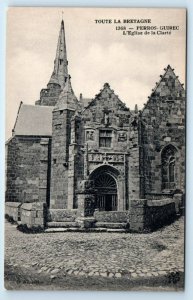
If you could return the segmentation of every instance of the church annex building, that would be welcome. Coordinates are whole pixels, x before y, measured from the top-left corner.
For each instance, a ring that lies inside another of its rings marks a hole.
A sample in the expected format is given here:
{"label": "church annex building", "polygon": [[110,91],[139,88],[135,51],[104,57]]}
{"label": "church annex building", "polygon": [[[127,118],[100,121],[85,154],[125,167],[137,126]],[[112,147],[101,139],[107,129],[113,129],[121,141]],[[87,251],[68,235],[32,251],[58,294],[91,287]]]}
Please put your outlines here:
{"label": "church annex building", "polygon": [[60,29],[53,72],[46,88],[41,90],[39,100],[33,105],[27,105],[21,102],[11,137],[6,144],[6,213],[11,216],[17,221],[30,227],[35,226],[41,226],[50,230],[54,228],[64,228],[78,230],[126,230],[141,231],[161,226],[172,220],[183,211],[185,187],[185,90],[170,65],[166,67],[143,109],[138,112],[137,105],[133,112],[122,102],[111,87],[109,83],[105,83],[94,99],[86,99],[81,95],[77,100],[72,87],[68,67],[64,25],[62,20]]}

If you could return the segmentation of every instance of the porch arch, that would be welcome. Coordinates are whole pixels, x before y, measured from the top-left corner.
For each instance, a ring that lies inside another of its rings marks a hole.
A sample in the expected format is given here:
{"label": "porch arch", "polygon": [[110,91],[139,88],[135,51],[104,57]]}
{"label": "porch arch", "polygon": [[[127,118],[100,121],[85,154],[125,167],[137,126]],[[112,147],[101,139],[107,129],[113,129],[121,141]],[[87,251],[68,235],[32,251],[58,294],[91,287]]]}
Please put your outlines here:
{"label": "porch arch", "polygon": [[90,178],[88,178],[94,182],[94,187],[96,191],[96,208],[103,211],[107,210],[107,211],[111,210],[113,211],[120,210],[124,210],[123,200],[124,196],[124,184],[122,179],[124,179],[120,176],[120,172],[115,168],[111,166],[107,165],[104,165],[97,168],[90,174]]}

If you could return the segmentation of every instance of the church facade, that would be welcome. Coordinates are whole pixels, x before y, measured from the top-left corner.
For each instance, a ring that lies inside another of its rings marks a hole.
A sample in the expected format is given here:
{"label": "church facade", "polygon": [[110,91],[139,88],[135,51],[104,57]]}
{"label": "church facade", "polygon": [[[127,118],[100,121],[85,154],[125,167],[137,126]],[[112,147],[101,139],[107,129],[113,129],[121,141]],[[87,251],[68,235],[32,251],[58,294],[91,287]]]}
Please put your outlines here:
{"label": "church facade", "polygon": [[[135,110],[130,110],[119,98],[107,82],[93,99],[85,99],[82,95],[77,99],[72,88],[70,75],[68,73],[68,66],[64,26],[62,21],[59,35],[53,72],[46,88],[41,90],[39,100],[33,105],[20,104],[11,139],[6,144],[6,202],[15,202],[25,206],[25,203],[43,203],[47,206],[43,222],[49,226],[64,226],[68,223],[72,222],[71,226],[83,226],[94,227],[98,221],[100,227],[121,223],[141,223],[144,216],[162,208],[161,214],[171,210],[173,204],[178,211],[185,191],[185,90],[170,65],[166,67],[143,109],[139,111],[136,105]],[[176,195],[181,198],[176,205]]]}

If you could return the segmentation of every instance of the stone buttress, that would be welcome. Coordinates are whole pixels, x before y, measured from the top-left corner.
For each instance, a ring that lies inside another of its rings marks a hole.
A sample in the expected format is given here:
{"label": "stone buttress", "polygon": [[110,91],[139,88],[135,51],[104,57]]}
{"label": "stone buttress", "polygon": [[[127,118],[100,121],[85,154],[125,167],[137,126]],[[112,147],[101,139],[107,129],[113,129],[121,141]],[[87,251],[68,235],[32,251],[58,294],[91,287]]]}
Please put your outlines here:
{"label": "stone buttress", "polygon": [[51,191],[50,208],[54,208],[61,209],[68,208],[73,209],[73,196],[73,192],[71,191],[73,187],[72,184],[68,185],[68,177],[70,177],[69,168],[69,160],[71,161],[71,157],[69,158],[69,146],[71,142],[71,118],[73,117],[78,106],[78,101],[72,89],[70,78],[69,75],[65,83],[65,86],[59,97],[59,99],[55,106],[53,111],[52,130],[52,147],[51,170]]}

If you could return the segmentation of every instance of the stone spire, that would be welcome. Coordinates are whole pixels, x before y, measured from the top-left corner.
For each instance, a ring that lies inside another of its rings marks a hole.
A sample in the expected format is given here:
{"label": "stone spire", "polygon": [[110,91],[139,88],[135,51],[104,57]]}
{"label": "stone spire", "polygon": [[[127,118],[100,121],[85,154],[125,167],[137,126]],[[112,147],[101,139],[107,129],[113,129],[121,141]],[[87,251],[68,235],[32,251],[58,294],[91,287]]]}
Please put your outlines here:
{"label": "stone spire", "polygon": [[72,88],[71,81],[71,77],[69,74],[66,80],[64,89],[62,91],[56,104],[54,110],[62,110],[66,109],[75,110],[78,108],[78,101],[76,97]]}
{"label": "stone spire", "polygon": [[66,79],[67,79],[68,75],[68,69],[67,65],[68,65],[66,48],[65,35],[64,25],[64,21],[62,20],[60,29],[57,47],[55,60],[54,61],[54,70],[52,74],[49,82],[48,85],[53,83],[58,84],[60,85],[62,89],[64,88]]}

